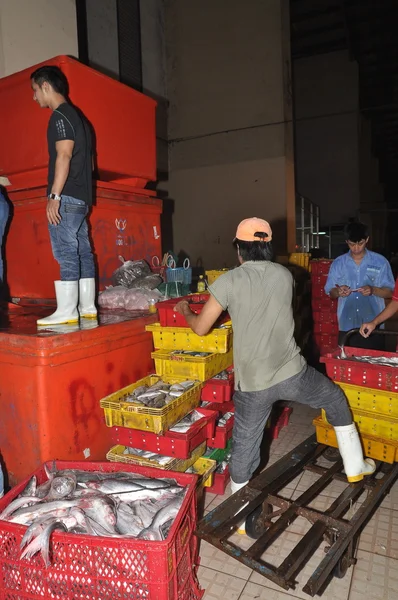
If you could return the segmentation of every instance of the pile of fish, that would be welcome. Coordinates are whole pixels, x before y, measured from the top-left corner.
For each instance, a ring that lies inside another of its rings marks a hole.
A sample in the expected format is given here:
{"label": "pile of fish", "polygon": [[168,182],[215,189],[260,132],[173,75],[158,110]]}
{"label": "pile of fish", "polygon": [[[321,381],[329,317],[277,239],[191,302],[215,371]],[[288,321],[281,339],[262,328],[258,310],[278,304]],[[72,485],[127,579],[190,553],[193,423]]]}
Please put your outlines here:
{"label": "pile of fish", "polygon": [[26,487],[16,499],[10,503],[0,515],[0,520],[26,525],[27,529],[21,543],[22,557],[30,558],[40,551],[46,565],[50,566],[50,539],[53,531],[58,530],[70,533],[117,538],[133,538],[143,540],[165,540],[184,500],[186,489],[178,484],[175,479],[153,479],[134,473],[121,472],[109,473],[69,470],[51,472],[46,469],[48,480],[39,486],[35,476],[32,477]]}
{"label": "pile of fish", "polygon": [[191,351],[185,350],[176,350],[171,352],[172,355],[180,355],[192,357],[205,357],[210,356],[210,352]]}
{"label": "pile of fish", "polygon": [[148,460],[151,460],[157,463],[158,465],[165,466],[172,461],[175,460],[175,457],[171,457],[155,453],[151,451],[130,447],[126,447],[122,454],[128,455],[132,455],[138,457],[144,458]]}
{"label": "pile of fish", "polygon": [[152,408],[162,408],[174,400],[193,387],[198,382],[194,381],[188,380],[173,384],[169,384],[161,380],[151,386],[143,385],[138,387],[124,398],[125,402],[133,403]]}
{"label": "pile of fish", "polygon": [[218,420],[217,425],[220,427],[225,427],[227,423],[227,421],[233,417],[235,413],[231,412],[226,412],[226,413],[222,415],[222,417]]}
{"label": "pile of fish", "polygon": [[398,357],[386,357],[382,356],[378,357],[372,356],[349,356],[348,359],[351,360],[369,363],[372,364],[387,366],[396,367],[398,366]]}
{"label": "pile of fish", "polygon": [[224,370],[213,377],[213,379],[224,380],[228,380],[230,375],[231,374],[233,373],[233,369],[228,369],[230,370]]}
{"label": "pile of fish", "polygon": [[189,413],[173,426],[168,431],[179,433],[186,433],[191,427],[194,423],[203,418],[203,414],[196,410],[194,410]]}

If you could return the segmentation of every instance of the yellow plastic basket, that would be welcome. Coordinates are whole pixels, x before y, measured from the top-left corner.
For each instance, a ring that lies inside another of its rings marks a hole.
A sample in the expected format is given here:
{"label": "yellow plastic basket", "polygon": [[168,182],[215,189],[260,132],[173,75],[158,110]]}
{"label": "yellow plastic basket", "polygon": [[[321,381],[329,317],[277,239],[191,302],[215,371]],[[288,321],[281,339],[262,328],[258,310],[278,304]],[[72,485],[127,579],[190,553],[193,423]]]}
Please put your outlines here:
{"label": "yellow plastic basket", "polygon": [[181,354],[174,354],[173,351],[161,350],[154,351],[151,355],[155,362],[155,367],[157,375],[172,377],[184,377],[190,379],[198,380],[203,382],[213,377],[233,364],[233,351],[231,348],[226,354],[218,354],[214,353],[204,357],[192,357]]}
{"label": "yellow plastic basket", "polygon": [[226,273],[230,269],[224,268],[226,269],[218,270],[206,270],[205,273],[207,279],[208,285],[211,285],[217,278]]}
{"label": "yellow plastic basket", "polygon": [[398,418],[398,393],[376,389],[367,388],[348,384],[340,382],[336,382],[343,390],[347,398],[351,408],[388,416]]}
{"label": "yellow plastic basket", "polygon": [[187,459],[180,459],[174,458],[166,465],[162,465],[154,459],[148,459],[138,456],[140,455],[124,454],[126,447],[127,446],[119,445],[112,447],[106,456],[107,460],[114,462],[119,462],[129,464],[133,464],[158,468],[167,471],[171,470],[179,472],[185,472],[190,467],[203,455],[206,450],[206,443],[205,441],[193,450],[191,456]]}
{"label": "yellow plastic basket", "polygon": [[176,383],[188,379],[185,377],[150,375],[104,398],[100,402],[100,406],[104,409],[106,425],[109,427],[117,426],[124,427],[162,434],[200,404],[200,397],[203,384],[198,382],[190,389],[179,397],[162,408],[149,408],[144,406],[131,403],[125,401],[125,397],[135,389],[140,386],[145,385],[152,385],[161,379],[167,383]]}
{"label": "yellow plastic basket", "polygon": [[199,336],[193,332],[190,328],[176,327],[163,327],[158,323],[146,326],[146,331],[152,332],[154,345],[155,349],[165,349],[174,350],[179,349],[197,351],[204,351],[218,353],[227,353],[232,345],[233,334],[230,320],[222,327],[213,329],[206,336]]}
{"label": "yellow plastic basket", "polygon": [[[378,460],[392,464],[398,460],[398,442],[394,442],[390,440],[385,440],[365,434],[360,434],[362,444],[365,456]],[[316,429],[317,442],[333,447],[338,448],[337,440],[334,428],[322,419],[322,417],[318,417],[312,421]]]}
{"label": "yellow plastic basket", "polygon": [[[360,433],[370,435],[385,440],[398,441],[398,418],[384,416],[353,409],[352,411],[354,420],[358,427]],[[327,423],[326,413],[322,408],[322,419]]]}
{"label": "yellow plastic basket", "polygon": [[191,467],[194,473],[200,476],[198,483],[198,487],[209,487],[213,486],[214,472],[217,466],[217,462],[211,459],[200,457]]}

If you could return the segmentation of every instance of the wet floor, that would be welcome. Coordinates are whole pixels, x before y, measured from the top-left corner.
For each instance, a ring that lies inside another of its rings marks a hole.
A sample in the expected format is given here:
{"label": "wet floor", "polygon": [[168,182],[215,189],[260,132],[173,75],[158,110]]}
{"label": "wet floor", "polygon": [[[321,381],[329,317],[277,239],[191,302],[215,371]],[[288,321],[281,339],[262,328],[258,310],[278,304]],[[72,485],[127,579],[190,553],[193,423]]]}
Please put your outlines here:
{"label": "wet floor", "polygon": [[62,325],[47,327],[37,326],[36,320],[51,314],[55,310],[55,306],[48,306],[34,305],[22,306],[9,303],[8,306],[0,306],[0,334],[19,335],[41,337],[45,336],[66,335],[79,331],[90,330],[95,328],[107,326],[148,316],[150,314],[146,311],[127,311],[122,309],[110,310],[101,310],[97,319],[81,319],[79,323],[66,325]]}

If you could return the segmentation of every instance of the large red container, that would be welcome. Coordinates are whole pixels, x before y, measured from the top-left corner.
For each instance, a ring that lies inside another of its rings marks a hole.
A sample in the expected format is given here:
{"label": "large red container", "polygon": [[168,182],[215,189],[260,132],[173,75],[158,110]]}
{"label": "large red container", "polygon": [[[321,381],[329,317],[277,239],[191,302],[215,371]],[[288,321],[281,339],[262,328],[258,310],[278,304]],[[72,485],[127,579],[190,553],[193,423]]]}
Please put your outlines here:
{"label": "large red container", "polygon": [[145,325],[154,321],[154,316],[131,319],[121,316],[108,318],[109,322],[119,318],[122,322],[100,326],[94,329],[65,334],[47,333],[37,334],[36,319],[39,313],[27,314],[19,306],[10,317],[11,322],[7,330],[0,329],[0,397],[1,409],[0,430],[0,450],[12,485],[20,481],[36,469],[42,462],[53,459],[72,460],[103,460],[111,444],[110,430],[105,426],[103,413],[99,399],[153,372],[153,363],[151,359],[152,335],[145,331]]}
{"label": "large red container", "polygon": [[[29,559],[20,559],[20,544],[27,527],[0,520],[0,541],[2,550],[0,557],[0,598],[17,600],[49,599],[75,600],[79,599],[102,600],[200,600],[204,593],[200,588],[196,577],[197,541],[194,532],[197,520],[196,511],[196,476],[170,471],[166,473],[187,489],[181,508],[172,525],[165,541],[155,541],[70,534],[57,531],[51,535],[51,565],[46,568],[40,553]],[[55,465],[59,470],[70,468],[104,472],[127,471],[149,477],[160,478],[165,476],[164,470],[114,463],[92,463],[60,462]],[[0,500],[1,512],[25,487],[27,480]],[[46,481],[44,466],[34,472],[39,483]]]}
{"label": "large red container", "polygon": [[30,75],[34,69],[45,64],[58,65],[68,77],[71,101],[81,109],[94,128],[96,140],[96,159],[101,181],[118,181],[138,187],[144,187],[147,182],[156,180],[156,150],[155,119],[156,101],[66,56],[59,56],[40,64],[0,79],[0,114],[3,115],[1,129],[2,138],[5,142],[0,145],[0,173],[8,176],[14,189],[40,184],[47,176],[48,155],[46,134],[47,124],[51,114],[50,109],[41,109],[33,99],[30,81]]}
{"label": "large red container", "polygon": [[[147,259],[150,265],[153,255],[161,256],[160,219],[162,204],[150,191],[119,185],[98,182],[96,186],[96,201],[89,218],[91,234],[98,269],[100,290],[111,283],[111,276],[114,270],[121,265],[118,256],[122,255],[126,259]],[[12,298],[55,298],[53,281],[59,279],[59,267],[52,254],[45,209],[46,203],[46,188],[42,185],[38,187],[9,193],[14,206],[14,213],[6,243],[6,278]]]}

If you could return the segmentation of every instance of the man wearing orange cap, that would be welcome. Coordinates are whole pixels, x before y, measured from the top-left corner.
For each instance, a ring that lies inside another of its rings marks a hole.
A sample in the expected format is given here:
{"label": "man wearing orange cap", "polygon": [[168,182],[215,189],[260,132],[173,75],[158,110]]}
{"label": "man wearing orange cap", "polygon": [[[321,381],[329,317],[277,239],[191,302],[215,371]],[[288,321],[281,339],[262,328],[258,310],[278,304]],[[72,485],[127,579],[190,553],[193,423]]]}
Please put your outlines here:
{"label": "man wearing orange cap", "polygon": [[[292,307],[293,279],[290,271],[281,265],[272,262],[272,231],[268,222],[255,217],[243,220],[239,225],[233,242],[237,249],[240,266],[220,276],[210,287],[210,297],[199,315],[194,314],[185,300],[176,304],[176,310],[185,317],[192,330],[199,335],[206,335],[224,310],[228,309],[234,329],[235,411],[232,454],[230,463],[231,487],[233,494],[247,484],[260,463],[260,447],[265,427],[274,403],[279,400],[297,401],[319,409],[324,407],[329,423],[334,426],[347,478],[351,482],[358,481],[375,470],[375,463],[370,459],[364,459],[359,436],[342,389],[307,364],[294,339],[294,324]],[[244,522],[239,530],[244,532]]]}

